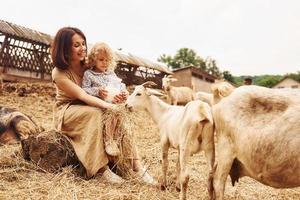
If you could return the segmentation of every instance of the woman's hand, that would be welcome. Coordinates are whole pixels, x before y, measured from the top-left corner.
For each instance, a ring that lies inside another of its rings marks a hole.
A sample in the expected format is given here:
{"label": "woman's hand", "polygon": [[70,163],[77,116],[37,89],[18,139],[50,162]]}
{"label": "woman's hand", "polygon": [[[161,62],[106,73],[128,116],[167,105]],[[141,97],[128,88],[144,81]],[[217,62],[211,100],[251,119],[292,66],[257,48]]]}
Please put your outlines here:
{"label": "woman's hand", "polygon": [[127,100],[127,96],[129,96],[124,92],[121,93],[115,96],[113,102],[111,103],[120,104],[118,103],[123,103]]}
{"label": "woman's hand", "polygon": [[104,100],[107,96],[108,95],[108,91],[101,87],[99,87],[98,91],[98,95],[100,99]]}

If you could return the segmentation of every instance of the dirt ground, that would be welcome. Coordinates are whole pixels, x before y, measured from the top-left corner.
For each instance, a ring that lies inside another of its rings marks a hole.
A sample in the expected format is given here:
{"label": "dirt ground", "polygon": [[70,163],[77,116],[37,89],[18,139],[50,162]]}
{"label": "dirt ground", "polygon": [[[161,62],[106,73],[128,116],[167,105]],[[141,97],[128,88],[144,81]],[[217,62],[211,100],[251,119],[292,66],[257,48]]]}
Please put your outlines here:
{"label": "dirt ground", "polygon": [[[35,200],[42,199],[53,199],[57,200],[64,199],[98,199],[145,200],[171,200],[179,198],[179,194],[175,189],[175,163],[177,154],[175,150],[171,150],[169,154],[168,187],[167,191],[160,191],[159,189],[146,185],[135,179],[127,180],[125,184],[119,185],[113,185],[102,181],[100,175],[90,180],[85,180],[77,176],[71,167],[64,167],[61,172],[55,173],[49,173],[44,171],[33,164],[24,160],[20,154],[20,145],[10,145],[8,146],[0,146],[0,200],[5,199],[31,199]],[[54,88],[50,83],[46,84],[6,84],[4,89],[0,93],[0,106],[15,108],[31,116],[36,122],[47,130],[52,129],[52,108],[55,92]],[[146,113],[141,113],[142,119],[135,121],[135,126],[137,130],[135,137],[141,156],[146,167],[148,167],[150,172],[155,178],[160,179],[161,171],[161,157],[158,131],[153,122]],[[275,189],[261,184],[250,178],[244,177],[237,183],[235,187],[231,186],[230,178],[228,178],[225,191],[225,199],[253,200],[254,199],[288,200],[300,199],[300,188],[288,189]],[[207,168],[203,153],[196,154],[192,157],[189,164],[190,168],[190,179],[187,197],[191,200],[202,199],[208,199],[208,194],[206,190]]]}

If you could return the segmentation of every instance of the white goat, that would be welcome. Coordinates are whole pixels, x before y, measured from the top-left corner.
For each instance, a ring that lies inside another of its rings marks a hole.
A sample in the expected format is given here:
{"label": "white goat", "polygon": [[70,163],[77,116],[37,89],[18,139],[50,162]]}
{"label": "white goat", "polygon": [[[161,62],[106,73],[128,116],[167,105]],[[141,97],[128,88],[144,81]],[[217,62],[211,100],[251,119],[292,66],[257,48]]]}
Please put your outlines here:
{"label": "white goat", "polygon": [[162,79],[162,86],[167,95],[168,99],[170,104],[175,105],[179,104],[177,103],[185,104],[193,100],[194,100],[194,92],[191,88],[187,87],[176,87],[171,85],[171,82],[173,82],[177,81],[177,79],[172,77],[173,76],[167,76]]}
{"label": "white goat", "polygon": [[199,100],[203,101],[207,103],[211,106],[213,105],[213,100],[214,98],[212,93],[210,93],[199,91],[200,92],[196,92],[195,96],[195,100]]}
{"label": "white goat", "polygon": [[203,101],[207,103],[211,106],[217,103],[223,98],[229,95],[235,88],[234,86],[233,86],[229,83],[225,81],[219,81],[217,82],[212,84],[211,87],[212,93],[209,93],[200,91],[196,93],[195,94],[194,96],[195,100],[199,100]]}
{"label": "white goat", "polygon": [[212,84],[211,88],[213,96],[213,104],[217,104],[222,98],[226,97],[232,93],[234,91],[235,87],[233,87],[230,83],[223,81],[222,81]]}
{"label": "white goat", "polygon": [[184,106],[173,106],[166,103],[161,100],[152,94],[157,94],[162,95],[162,94],[154,90],[145,87],[156,85],[152,82],[147,82],[141,85],[136,86],[134,91],[128,98],[125,105],[131,109],[143,109],[147,110],[157,125],[160,131],[160,139],[162,147],[162,170],[163,176],[161,184],[161,189],[166,189],[166,177],[168,165],[168,150],[170,146],[179,150],[177,165],[177,177],[176,186],[181,192],[180,199],[186,199],[186,194],[189,177],[187,166],[188,160],[191,155],[203,149],[206,157],[209,170],[210,170],[208,182],[208,191],[211,196],[213,191],[212,182],[212,170],[214,163],[215,156],[214,149],[214,131],[212,115],[210,106],[206,103],[201,101],[192,101]]}

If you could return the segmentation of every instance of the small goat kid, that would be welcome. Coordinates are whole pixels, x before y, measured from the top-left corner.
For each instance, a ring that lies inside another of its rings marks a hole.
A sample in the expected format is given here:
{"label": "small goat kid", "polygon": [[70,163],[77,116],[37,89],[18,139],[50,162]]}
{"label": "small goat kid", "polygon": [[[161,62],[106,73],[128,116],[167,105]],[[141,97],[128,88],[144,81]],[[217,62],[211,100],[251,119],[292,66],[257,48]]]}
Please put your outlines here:
{"label": "small goat kid", "polygon": [[163,176],[161,186],[162,190],[166,188],[166,177],[168,165],[168,150],[170,146],[179,150],[177,165],[177,176],[176,187],[181,190],[180,199],[186,199],[186,194],[189,177],[187,166],[188,160],[191,155],[203,149],[206,157],[209,170],[210,170],[208,182],[208,191],[211,198],[213,190],[212,181],[212,170],[214,163],[215,156],[214,147],[214,130],[210,106],[208,104],[201,101],[193,101],[184,106],[173,106],[164,102],[152,94],[161,95],[163,94],[146,87],[156,85],[152,82],[147,82],[141,85],[136,86],[134,92],[131,94],[126,102],[126,106],[130,109],[143,109],[147,110],[157,125],[160,131],[160,139],[162,147],[162,170]]}

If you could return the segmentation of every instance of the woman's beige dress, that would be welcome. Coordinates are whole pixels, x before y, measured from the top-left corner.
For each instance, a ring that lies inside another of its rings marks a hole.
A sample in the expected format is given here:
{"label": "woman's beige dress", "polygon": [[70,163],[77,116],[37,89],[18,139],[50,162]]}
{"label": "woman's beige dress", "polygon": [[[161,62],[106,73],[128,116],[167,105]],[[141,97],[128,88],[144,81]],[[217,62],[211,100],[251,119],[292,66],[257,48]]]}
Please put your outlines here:
{"label": "woman's beige dress", "polygon": [[[86,105],[76,103],[75,99],[68,96],[65,92],[61,90],[56,86],[57,90],[56,100],[54,107],[54,123],[56,130],[68,136],[69,137],[74,148],[78,158],[85,168],[87,173],[88,177],[95,175],[100,168],[104,167],[108,163],[108,159],[104,149],[102,129],[101,121],[102,117],[102,113],[101,109],[93,107]],[[75,73],[70,70],[61,70],[55,67],[52,72],[52,79],[54,83],[60,79],[68,79],[75,83],[81,87],[82,77],[80,77]]]}

